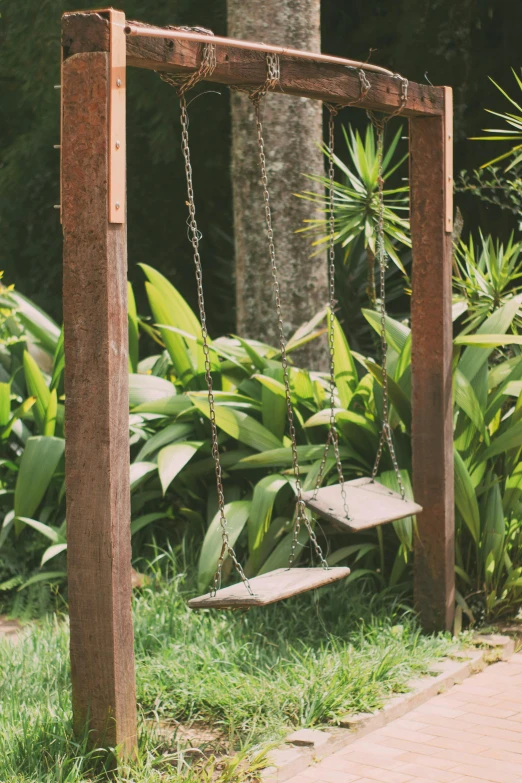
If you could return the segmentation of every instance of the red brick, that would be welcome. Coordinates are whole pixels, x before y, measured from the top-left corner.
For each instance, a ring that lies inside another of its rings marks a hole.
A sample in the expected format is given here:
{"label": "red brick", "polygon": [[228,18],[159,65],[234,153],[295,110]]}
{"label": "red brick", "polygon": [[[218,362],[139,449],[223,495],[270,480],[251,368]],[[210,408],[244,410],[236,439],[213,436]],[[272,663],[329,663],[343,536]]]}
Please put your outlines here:
{"label": "red brick", "polygon": [[422,776],[438,783],[453,783],[460,775],[452,771],[436,769],[425,765],[413,764],[406,764],[399,770],[406,775],[414,777]]}
{"label": "red brick", "polygon": [[455,767],[453,771],[466,775],[477,778],[488,783],[520,783],[521,779],[520,775],[507,774],[501,771],[497,771],[490,768],[482,769],[479,767],[462,764]]}
{"label": "red brick", "polygon": [[[456,739],[449,736],[444,737],[437,737],[429,742],[430,745],[440,748],[460,751],[463,747],[464,741]],[[489,746],[485,743],[481,744],[466,741],[465,740],[465,746],[468,753],[481,753],[487,751]]]}

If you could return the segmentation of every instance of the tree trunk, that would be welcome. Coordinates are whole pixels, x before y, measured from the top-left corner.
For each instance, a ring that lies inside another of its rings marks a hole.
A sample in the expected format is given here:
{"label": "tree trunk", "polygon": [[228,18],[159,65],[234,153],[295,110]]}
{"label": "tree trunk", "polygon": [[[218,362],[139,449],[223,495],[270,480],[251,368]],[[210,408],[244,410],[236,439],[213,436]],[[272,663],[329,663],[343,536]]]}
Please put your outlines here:
{"label": "tree trunk", "polygon": [[[261,106],[276,251],[282,299],[284,329],[287,337],[327,303],[327,265],[324,251],[312,258],[311,235],[295,232],[304,227],[303,221],[323,216],[315,204],[293,195],[306,189],[323,194],[323,187],[305,178],[305,174],[324,175],[324,158],[318,146],[322,139],[322,106],[320,102],[291,96],[269,94]],[[232,168],[234,207],[237,328],[239,335],[278,345],[277,323],[267,242],[253,105],[245,94],[232,91]],[[315,51],[320,51],[320,0],[227,0],[228,34],[232,37]],[[311,342],[299,352],[299,365],[318,370],[327,368],[326,340],[320,339]]]}

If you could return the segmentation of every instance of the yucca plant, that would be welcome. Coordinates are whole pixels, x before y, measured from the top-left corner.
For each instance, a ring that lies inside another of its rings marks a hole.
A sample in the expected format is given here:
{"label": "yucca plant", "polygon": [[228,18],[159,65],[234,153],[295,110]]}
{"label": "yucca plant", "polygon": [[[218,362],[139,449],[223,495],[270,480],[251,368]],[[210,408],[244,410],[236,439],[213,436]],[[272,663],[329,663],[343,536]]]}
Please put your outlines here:
{"label": "yucca plant", "polygon": [[[506,245],[498,240],[494,240],[491,236],[485,237],[480,233],[479,243],[475,244],[472,235],[467,242],[461,240],[455,250],[454,302],[455,312],[461,315],[465,313],[465,332],[473,331],[489,316],[515,296],[522,290],[522,242],[515,242],[512,234]],[[520,324],[518,313],[513,320],[511,328],[516,332]]]}
{"label": "yucca plant", "polygon": [[[375,284],[373,275],[376,251],[376,228],[378,220],[378,162],[375,131],[369,123],[363,139],[358,131],[354,131],[351,126],[343,129],[349,160],[345,162],[335,154],[333,159],[344,180],[335,182],[334,194],[336,243],[344,249],[344,262],[358,257],[364,252],[367,262],[368,282],[367,291],[371,302],[375,302]],[[390,187],[386,185],[384,193],[385,202],[384,223],[385,246],[387,253],[405,276],[406,272],[396,246],[411,247],[408,219],[400,216],[409,210],[408,186]],[[395,159],[403,128],[399,128],[385,150],[383,160],[383,176],[386,184],[408,158],[407,153]],[[322,247],[327,241],[327,218],[309,221],[307,226],[300,230],[318,234],[313,246]],[[318,203],[322,211],[328,212],[328,195],[324,196],[306,190],[298,196]],[[328,189],[329,181],[325,177],[309,176]],[[325,156],[330,157],[328,147],[323,147]]]}
{"label": "yucca plant", "polygon": [[[486,109],[489,114],[500,118],[510,127],[499,129],[483,129],[489,136],[475,137],[471,140],[490,141],[509,141],[512,146],[508,151],[483,164],[482,168],[490,166],[502,161],[512,158],[505,171],[510,171],[522,161],[522,143],[517,143],[522,141],[522,107],[501,87],[492,79],[489,78],[498,90],[517,111],[518,113],[509,112],[501,113]],[[519,89],[522,90],[522,81],[514,69],[511,69]]]}

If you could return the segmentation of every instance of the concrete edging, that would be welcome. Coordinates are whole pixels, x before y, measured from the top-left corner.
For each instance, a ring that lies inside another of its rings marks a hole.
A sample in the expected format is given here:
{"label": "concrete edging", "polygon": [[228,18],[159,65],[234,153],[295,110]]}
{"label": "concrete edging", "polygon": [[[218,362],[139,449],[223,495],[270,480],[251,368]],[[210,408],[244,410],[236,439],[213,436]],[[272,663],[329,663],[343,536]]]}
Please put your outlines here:
{"label": "concrete edging", "polygon": [[489,664],[501,660],[506,660],[514,653],[514,641],[510,637],[495,635],[476,635],[474,642],[481,647],[464,650],[458,660],[447,658],[433,667],[437,674],[433,677],[428,676],[409,681],[409,692],[392,697],[380,711],[348,715],[340,720],[339,726],[328,730],[302,729],[290,734],[283,745],[269,755],[271,765],[262,772],[263,783],[283,783],[308,767],[347,746],[364,736],[403,716],[428,700],[481,671]]}

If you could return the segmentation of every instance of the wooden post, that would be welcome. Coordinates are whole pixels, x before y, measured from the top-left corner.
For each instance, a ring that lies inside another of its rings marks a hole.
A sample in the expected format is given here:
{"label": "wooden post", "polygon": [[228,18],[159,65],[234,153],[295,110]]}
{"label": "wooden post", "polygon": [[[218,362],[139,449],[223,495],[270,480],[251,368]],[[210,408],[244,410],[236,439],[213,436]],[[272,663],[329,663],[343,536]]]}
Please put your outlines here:
{"label": "wooden post", "polygon": [[450,88],[440,88],[444,95],[444,112],[442,116],[410,118],[410,140],[411,228],[413,244],[413,291],[411,312],[412,332],[413,480],[415,500],[425,509],[418,519],[418,534],[415,547],[415,602],[425,630],[443,630],[452,628],[455,594],[454,563],[454,495],[453,472],[452,381],[452,328],[451,305],[452,281],[452,97]]}
{"label": "wooden post", "polygon": [[[62,212],[64,239],[63,296],[66,364],[65,377],[66,478],[71,668],[75,730],[80,734],[89,723],[91,743],[118,747],[123,756],[131,754],[136,742],[135,680],[131,604],[131,569],[128,408],[127,279],[126,225],[109,221],[110,51],[95,51],[87,38],[85,49],[70,53],[65,42],[62,82],[63,124],[62,153]],[[124,148],[124,135],[119,141]]]}

